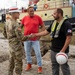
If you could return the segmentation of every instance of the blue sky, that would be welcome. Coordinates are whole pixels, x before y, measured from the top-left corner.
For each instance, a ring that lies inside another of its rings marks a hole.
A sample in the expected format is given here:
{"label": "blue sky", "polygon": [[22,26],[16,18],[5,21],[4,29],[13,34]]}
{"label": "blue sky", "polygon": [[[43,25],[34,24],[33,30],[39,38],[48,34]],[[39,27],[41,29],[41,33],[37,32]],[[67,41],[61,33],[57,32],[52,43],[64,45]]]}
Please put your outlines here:
{"label": "blue sky", "polygon": [[17,6],[18,8],[25,7],[27,8],[29,1],[30,0],[4,0],[0,0],[0,9],[3,8],[9,8],[15,6],[16,6],[16,1],[17,1]]}

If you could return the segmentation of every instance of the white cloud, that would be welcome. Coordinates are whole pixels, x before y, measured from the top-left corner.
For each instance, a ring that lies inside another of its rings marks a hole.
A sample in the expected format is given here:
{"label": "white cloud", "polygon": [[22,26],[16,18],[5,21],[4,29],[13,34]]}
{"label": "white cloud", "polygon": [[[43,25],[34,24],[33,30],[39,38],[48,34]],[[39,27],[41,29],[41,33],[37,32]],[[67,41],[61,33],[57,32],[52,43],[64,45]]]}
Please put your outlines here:
{"label": "white cloud", "polygon": [[16,6],[16,1],[17,1],[17,6],[18,8],[25,7],[27,8],[29,1],[30,0],[4,0],[0,0],[0,9],[3,8],[9,8],[13,6]]}

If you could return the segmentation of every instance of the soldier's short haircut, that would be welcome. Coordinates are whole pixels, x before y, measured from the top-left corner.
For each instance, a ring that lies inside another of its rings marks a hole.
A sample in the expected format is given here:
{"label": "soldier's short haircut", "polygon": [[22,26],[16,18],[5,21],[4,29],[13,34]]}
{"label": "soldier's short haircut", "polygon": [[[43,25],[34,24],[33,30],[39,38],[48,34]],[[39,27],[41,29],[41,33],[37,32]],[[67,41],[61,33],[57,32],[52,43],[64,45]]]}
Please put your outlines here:
{"label": "soldier's short haircut", "polygon": [[29,6],[27,10],[27,11],[31,8],[35,9],[34,8],[33,6]]}
{"label": "soldier's short haircut", "polygon": [[63,16],[63,10],[61,8],[57,8],[57,13],[58,13],[62,14],[60,15]]}

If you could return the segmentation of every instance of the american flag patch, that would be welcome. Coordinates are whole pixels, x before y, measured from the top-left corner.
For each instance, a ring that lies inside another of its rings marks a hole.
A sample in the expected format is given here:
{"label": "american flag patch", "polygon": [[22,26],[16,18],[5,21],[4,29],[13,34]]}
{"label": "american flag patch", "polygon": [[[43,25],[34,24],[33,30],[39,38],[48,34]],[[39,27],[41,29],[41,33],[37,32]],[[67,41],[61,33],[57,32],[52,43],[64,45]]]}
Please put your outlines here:
{"label": "american flag patch", "polygon": [[68,29],[68,33],[72,33],[72,30],[70,29]]}

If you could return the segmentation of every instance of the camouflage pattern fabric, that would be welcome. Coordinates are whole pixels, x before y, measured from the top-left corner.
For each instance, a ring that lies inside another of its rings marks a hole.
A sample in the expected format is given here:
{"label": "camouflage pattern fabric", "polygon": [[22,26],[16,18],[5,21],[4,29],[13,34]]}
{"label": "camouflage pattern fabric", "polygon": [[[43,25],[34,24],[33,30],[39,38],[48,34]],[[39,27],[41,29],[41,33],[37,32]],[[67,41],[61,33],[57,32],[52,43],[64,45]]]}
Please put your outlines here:
{"label": "camouflage pattern fabric", "polygon": [[4,27],[4,32],[3,33],[5,37],[9,40],[9,48],[10,52],[9,65],[9,70],[8,75],[13,75],[13,71],[15,67],[15,71],[16,75],[21,75],[22,71],[22,61],[23,53],[22,40],[24,40],[24,41],[28,39],[28,37],[23,37],[23,36],[20,30],[17,29],[20,28],[20,25],[17,23],[18,22],[12,19],[8,20],[7,20]]}

